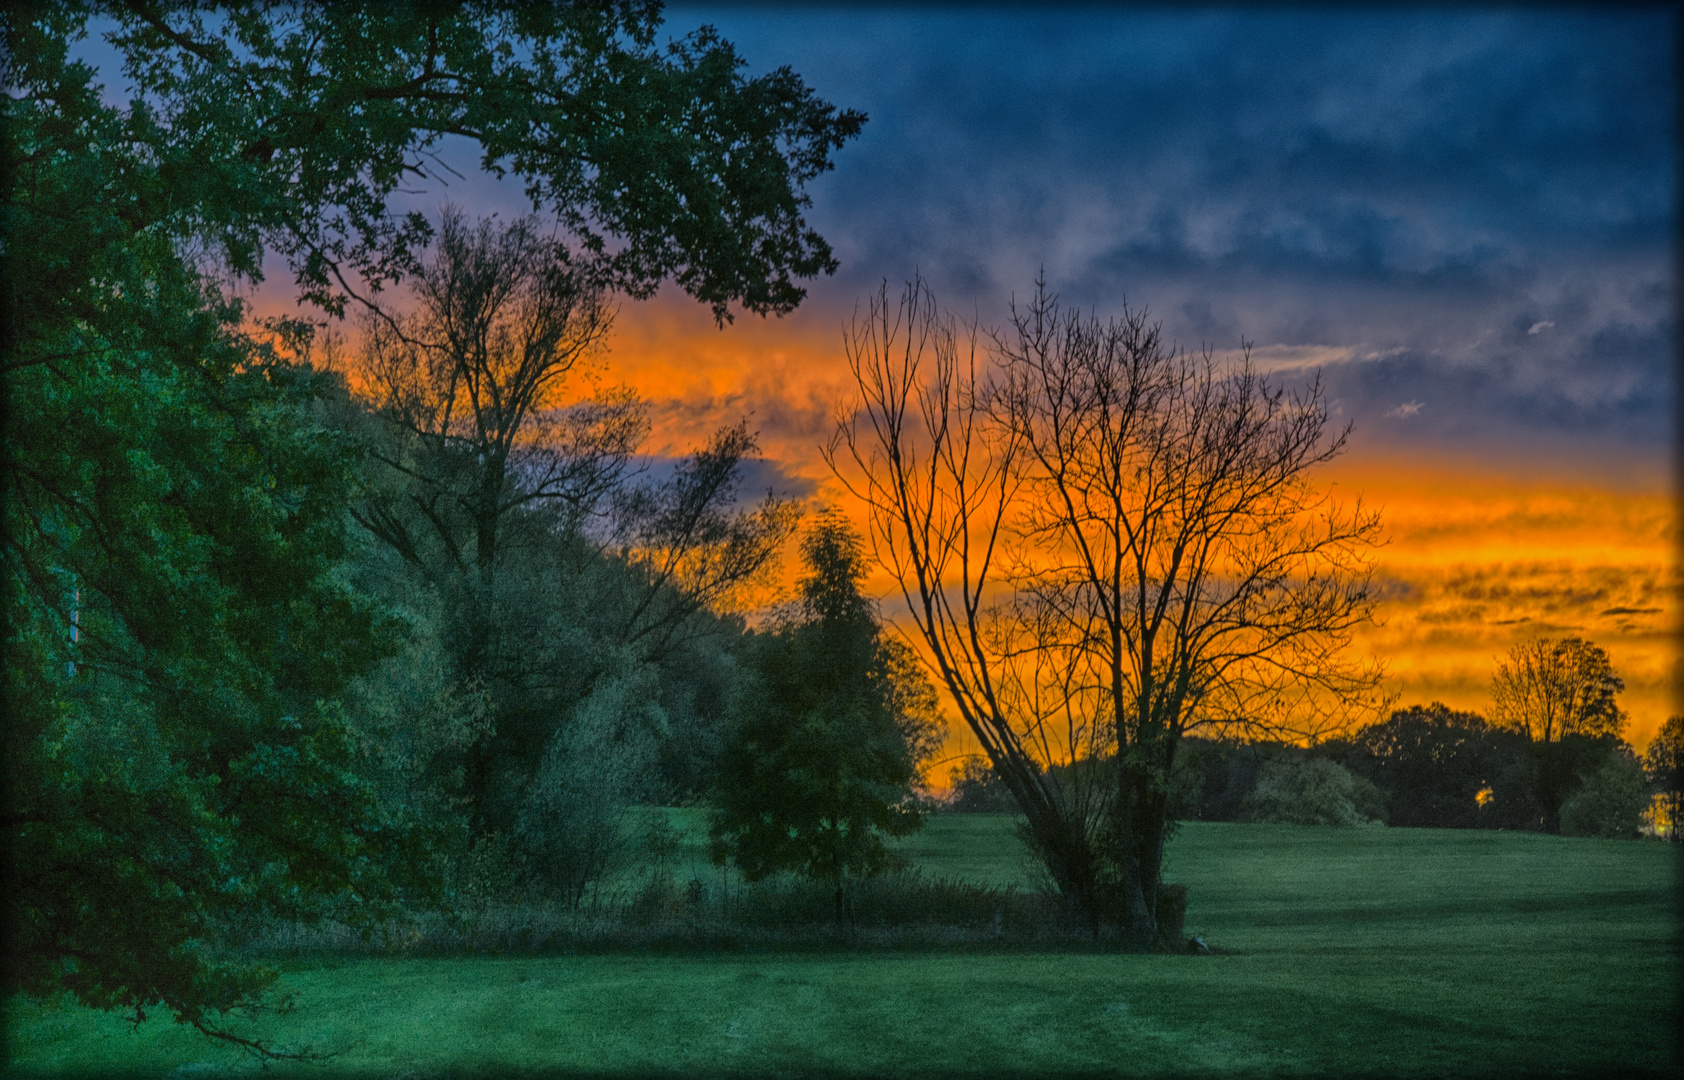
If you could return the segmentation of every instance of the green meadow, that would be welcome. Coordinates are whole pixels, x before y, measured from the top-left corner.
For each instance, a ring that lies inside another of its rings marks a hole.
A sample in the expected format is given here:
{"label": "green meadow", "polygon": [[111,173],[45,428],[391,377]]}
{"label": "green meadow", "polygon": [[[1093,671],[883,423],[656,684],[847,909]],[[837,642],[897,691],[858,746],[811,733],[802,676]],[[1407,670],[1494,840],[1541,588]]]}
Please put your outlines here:
{"label": "green meadow", "polygon": [[[1074,947],[1054,951],[972,947],[789,951],[288,958],[280,964],[292,1011],[236,1025],[236,1031],[325,1056],[314,1063],[271,1063],[264,1076],[457,1077],[504,1075],[938,1076],[955,1075],[1322,1075],[1331,1076],[1678,1075],[1678,848],[1656,842],[1611,841],[1501,832],[1187,823],[1171,844],[1166,877],[1190,886],[1187,928],[1216,950],[1212,955],[1124,955]],[[14,1075],[220,1076],[259,1072],[259,1063],[160,1017],[136,1027],[123,1018],[61,1004],[12,1001],[7,1018],[7,1070]],[[935,875],[1033,889],[1034,871],[1019,853],[1009,817],[945,815],[902,845],[913,864]]]}

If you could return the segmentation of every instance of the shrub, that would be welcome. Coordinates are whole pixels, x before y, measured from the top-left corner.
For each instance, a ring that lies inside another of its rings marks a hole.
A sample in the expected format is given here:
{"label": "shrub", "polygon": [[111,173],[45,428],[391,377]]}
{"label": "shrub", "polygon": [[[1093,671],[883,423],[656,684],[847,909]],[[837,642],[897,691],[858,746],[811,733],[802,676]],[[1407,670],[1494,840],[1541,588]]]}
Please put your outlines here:
{"label": "shrub", "polygon": [[997,775],[986,757],[971,754],[950,770],[950,781],[955,795],[947,807],[950,812],[967,813],[1017,813],[1018,806],[1006,785]]}
{"label": "shrub", "polygon": [[1295,762],[1273,761],[1263,765],[1256,786],[1242,804],[1240,819],[1247,822],[1347,826],[1383,824],[1385,812],[1385,796],[1377,787],[1334,762],[1319,757]]}
{"label": "shrub", "polygon": [[1561,812],[1562,834],[1572,836],[1615,838],[1637,838],[1645,810],[1649,807],[1650,797],[1641,765],[1627,752],[1617,750],[1610,753],[1597,771],[1588,776],[1576,792],[1563,806]]}

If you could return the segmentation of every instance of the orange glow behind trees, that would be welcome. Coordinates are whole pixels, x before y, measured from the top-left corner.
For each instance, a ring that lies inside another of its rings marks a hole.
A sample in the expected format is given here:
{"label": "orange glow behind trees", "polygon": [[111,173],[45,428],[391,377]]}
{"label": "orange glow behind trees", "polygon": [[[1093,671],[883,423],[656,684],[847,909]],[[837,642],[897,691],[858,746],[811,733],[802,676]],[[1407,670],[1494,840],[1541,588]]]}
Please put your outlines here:
{"label": "orange glow behind trees", "polygon": [[[1512,645],[1539,636],[1579,635],[1605,648],[1627,687],[1618,700],[1631,717],[1625,738],[1641,749],[1684,703],[1684,669],[1675,640],[1680,617],[1679,518],[1669,480],[1655,461],[1601,462],[1599,468],[1568,470],[1566,447],[1547,460],[1525,463],[1449,446],[1381,447],[1359,423],[1350,454],[1322,469],[1336,497],[1356,496],[1382,511],[1391,542],[1378,552],[1379,624],[1358,630],[1352,648],[1385,664],[1389,688],[1403,706],[1441,700],[1453,708],[1491,714],[1490,675]],[[650,450],[678,454],[724,424],[747,416],[765,456],[815,503],[834,502],[861,528],[864,509],[849,505],[820,458],[819,447],[833,429],[833,411],[850,387],[841,334],[847,314],[815,301],[780,320],[743,319],[721,332],[696,304],[676,295],[625,307],[609,340],[601,376],[606,384],[624,384],[647,400],[654,428]],[[885,599],[885,616],[898,618],[894,583],[880,572],[866,579],[866,592]],[[948,754],[977,751],[957,724]]]}

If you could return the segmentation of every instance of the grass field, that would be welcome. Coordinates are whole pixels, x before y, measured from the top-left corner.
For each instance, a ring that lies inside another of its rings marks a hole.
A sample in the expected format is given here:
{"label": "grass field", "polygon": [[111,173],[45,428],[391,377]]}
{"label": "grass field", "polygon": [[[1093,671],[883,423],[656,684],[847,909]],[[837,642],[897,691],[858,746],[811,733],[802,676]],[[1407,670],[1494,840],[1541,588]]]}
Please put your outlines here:
{"label": "grass field", "polygon": [[[1673,1076],[1678,1063],[1679,967],[1676,846],[1509,833],[1188,823],[1171,846],[1166,877],[1191,886],[1187,928],[1220,950],[1211,956],[937,950],[847,953],[632,954],[290,961],[281,984],[298,998],[295,1011],[239,1030],[334,1055],[324,1064],[272,1064],[269,1076],[466,1077],[486,1075],[1128,1075]],[[216,1076],[256,1071],[257,1065],[163,1019],[140,1026],[78,1008],[13,1001],[8,1012],[8,1069],[18,1075]],[[1029,876],[1005,818],[940,816],[905,845],[913,862],[935,873],[1003,884]]]}

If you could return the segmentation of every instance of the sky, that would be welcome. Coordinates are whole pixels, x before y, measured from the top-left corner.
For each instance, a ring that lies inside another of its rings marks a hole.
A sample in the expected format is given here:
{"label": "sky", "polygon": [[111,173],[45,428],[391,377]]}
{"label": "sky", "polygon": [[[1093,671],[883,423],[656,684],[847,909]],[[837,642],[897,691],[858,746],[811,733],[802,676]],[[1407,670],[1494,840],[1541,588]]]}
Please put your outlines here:
{"label": "sky", "polygon": [[1606,647],[1627,684],[1628,738],[1641,747],[1680,705],[1678,527],[1675,475],[1676,27],[1669,12],[1221,11],[1090,8],[816,12],[672,6],[669,29],[713,23],[759,73],[787,63],[830,101],[869,114],[864,132],[813,187],[810,220],[835,246],[842,265],[792,316],[715,330],[704,309],[673,295],[624,313],[611,364],[654,401],[674,449],[728,418],[750,414],[791,492],[837,496],[817,451],[848,388],[840,330],[868,293],[919,272],[951,311],[997,326],[1042,271],[1062,300],[1103,317],[1144,305],[1180,345],[1229,353],[1250,342],[1255,360],[1288,381],[1319,369],[1338,417],[1354,423],[1350,453],[1325,471],[1327,481],[1382,507],[1391,541],[1378,555],[1388,601],[1356,645],[1385,662],[1401,705],[1435,700],[1488,713],[1490,673],[1512,644],[1541,635],[1581,635]]}
{"label": "sky", "polygon": [[[1628,739],[1641,747],[1682,703],[1684,675],[1673,634],[1679,624],[1674,281],[1677,192],[1675,16],[1667,11],[1389,9],[892,8],[683,5],[667,8],[669,34],[712,23],[759,74],[788,64],[826,99],[870,118],[811,189],[809,220],[834,246],[842,267],[781,320],[742,315],[724,329],[675,289],[620,309],[605,374],[645,395],[656,419],[652,451],[681,454],[722,424],[749,416],[768,459],[755,480],[816,502],[840,497],[818,453],[848,392],[841,329],[870,293],[919,273],[952,312],[998,326],[1041,273],[1063,302],[1107,318],[1127,304],[1153,313],[1168,340],[1228,356],[1249,342],[1255,361],[1289,383],[1319,370],[1337,418],[1354,424],[1349,453],[1325,470],[1325,481],[1381,507],[1391,541],[1378,555],[1387,602],[1356,646],[1386,663],[1398,700],[1488,711],[1491,670],[1512,644],[1540,635],[1581,635],[1605,647],[1627,683]],[[470,146],[444,151],[464,177],[410,198],[429,214],[449,199],[473,214],[526,212],[517,183],[478,175]],[[281,269],[264,293],[278,304],[290,275]]]}

